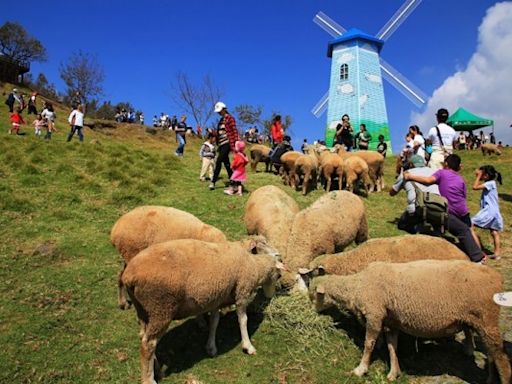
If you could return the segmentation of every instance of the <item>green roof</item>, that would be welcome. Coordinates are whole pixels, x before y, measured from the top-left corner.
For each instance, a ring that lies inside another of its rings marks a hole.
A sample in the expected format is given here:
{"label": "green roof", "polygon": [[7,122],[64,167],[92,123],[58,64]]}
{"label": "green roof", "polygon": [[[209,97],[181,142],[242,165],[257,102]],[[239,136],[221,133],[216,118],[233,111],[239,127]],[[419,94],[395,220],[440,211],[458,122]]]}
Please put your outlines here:
{"label": "green roof", "polygon": [[473,114],[463,108],[459,108],[458,110],[449,117],[447,123],[451,126],[458,131],[472,131],[472,130],[488,126],[494,125],[494,121],[491,119],[484,118]]}

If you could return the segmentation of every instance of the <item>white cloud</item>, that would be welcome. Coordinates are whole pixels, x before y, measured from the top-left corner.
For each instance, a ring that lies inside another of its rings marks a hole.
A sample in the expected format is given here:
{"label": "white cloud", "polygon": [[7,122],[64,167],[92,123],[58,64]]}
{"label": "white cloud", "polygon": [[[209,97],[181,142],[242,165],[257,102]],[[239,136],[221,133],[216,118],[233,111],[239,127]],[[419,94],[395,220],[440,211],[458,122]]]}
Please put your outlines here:
{"label": "white cloud", "polygon": [[512,1],[498,3],[488,9],[479,29],[478,45],[475,52],[470,59],[465,69],[458,71],[446,79],[442,85],[434,91],[428,102],[426,111],[422,113],[412,113],[411,120],[426,130],[434,123],[434,115],[438,108],[445,107],[452,113],[459,107],[463,107],[474,114],[494,120],[496,137],[506,143],[512,144],[512,89]]}

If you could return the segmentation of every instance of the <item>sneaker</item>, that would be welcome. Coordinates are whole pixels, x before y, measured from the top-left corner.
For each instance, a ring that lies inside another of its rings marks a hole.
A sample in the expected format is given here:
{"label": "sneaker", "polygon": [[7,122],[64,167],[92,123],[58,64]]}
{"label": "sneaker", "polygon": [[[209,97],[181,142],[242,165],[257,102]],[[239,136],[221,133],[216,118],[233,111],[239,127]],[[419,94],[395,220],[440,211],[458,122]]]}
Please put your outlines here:
{"label": "sneaker", "polygon": [[211,182],[209,185],[209,189],[212,190],[216,189],[215,188],[215,183]]}
{"label": "sneaker", "polygon": [[204,177],[200,177],[199,180],[199,181],[204,182],[206,179]]}
{"label": "sneaker", "polygon": [[476,262],[478,264],[482,265],[486,265],[487,263],[487,257],[485,254],[480,261]]}
{"label": "sneaker", "polygon": [[501,258],[501,256],[493,254],[491,255],[487,255],[488,258],[494,260],[500,260]]}
{"label": "sneaker", "polygon": [[229,189],[225,189],[224,192],[225,194],[230,195],[234,195],[235,193],[233,190]]}

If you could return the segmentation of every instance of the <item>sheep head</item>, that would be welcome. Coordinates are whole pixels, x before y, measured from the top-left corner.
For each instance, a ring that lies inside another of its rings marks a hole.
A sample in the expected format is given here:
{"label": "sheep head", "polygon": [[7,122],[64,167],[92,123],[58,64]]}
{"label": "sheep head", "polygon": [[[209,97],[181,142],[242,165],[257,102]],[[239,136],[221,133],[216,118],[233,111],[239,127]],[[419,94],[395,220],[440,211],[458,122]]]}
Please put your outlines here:
{"label": "sheep head", "polygon": [[287,269],[286,268],[281,261],[276,260],[275,265],[268,279],[264,282],[262,286],[265,297],[269,298],[273,297],[275,293],[276,285],[277,280],[281,277],[281,272]]}

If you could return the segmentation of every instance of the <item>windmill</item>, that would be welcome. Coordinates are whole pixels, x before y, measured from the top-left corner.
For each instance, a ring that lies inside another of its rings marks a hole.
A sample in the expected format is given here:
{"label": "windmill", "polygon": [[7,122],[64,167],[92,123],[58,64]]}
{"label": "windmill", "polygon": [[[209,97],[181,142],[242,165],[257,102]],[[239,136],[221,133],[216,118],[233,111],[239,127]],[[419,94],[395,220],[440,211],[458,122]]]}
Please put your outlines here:
{"label": "windmill", "polygon": [[389,64],[380,57],[380,52],[385,42],[422,1],[420,0],[407,0],[376,35],[372,36],[358,29],[354,28],[347,30],[335,22],[321,11],[312,20],[328,33],[335,38],[328,45],[328,57],[332,57],[331,64],[330,85],[329,89],[312,110],[313,114],[318,117],[327,109],[326,143],[329,147],[333,144],[336,127],[341,121],[341,116],[346,113],[350,116],[353,127],[357,131],[360,124],[364,123],[372,136],[371,149],[375,149],[378,136],[382,134],[388,144],[388,148],[391,148],[388,122],[382,81],[383,77],[402,93],[419,108],[426,102],[427,96]]}

